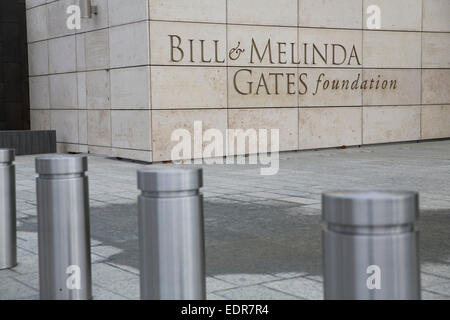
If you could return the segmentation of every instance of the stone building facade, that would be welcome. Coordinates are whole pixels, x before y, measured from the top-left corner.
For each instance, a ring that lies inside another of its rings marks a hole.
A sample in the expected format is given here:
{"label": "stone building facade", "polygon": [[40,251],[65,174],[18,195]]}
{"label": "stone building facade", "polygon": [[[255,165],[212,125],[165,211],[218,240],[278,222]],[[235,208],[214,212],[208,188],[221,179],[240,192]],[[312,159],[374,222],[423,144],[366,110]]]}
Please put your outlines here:
{"label": "stone building facade", "polygon": [[[280,129],[280,149],[284,151],[444,138],[450,138],[450,0],[141,0],[93,0],[99,11],[92,19],[82,19],[79,31],[67,29],[67,7],[79,0],[27,0],[27,13],[31,125],[32,129],[56,129],[59,152],[87,152],[152,162],[170,160],[171,151],[176,142],[171,140],[172,131],[181,128],[194,131],[194,121],[202,121],[202,130],[216,128],[224,132],[228,129]],[[381,29],[368,29],[367,19],[376,18],[368,8],[374,5],[380,8]]]}

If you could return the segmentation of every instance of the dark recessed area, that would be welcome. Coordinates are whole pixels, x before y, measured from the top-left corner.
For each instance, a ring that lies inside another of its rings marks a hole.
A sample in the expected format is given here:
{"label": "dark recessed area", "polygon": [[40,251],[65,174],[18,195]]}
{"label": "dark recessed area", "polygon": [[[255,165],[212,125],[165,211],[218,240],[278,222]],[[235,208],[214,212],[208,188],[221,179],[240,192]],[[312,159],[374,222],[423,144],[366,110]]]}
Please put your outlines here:
{"label": "dark recessed area", "polygon": [[26,130],[30,129],[30,122],[28,82],[27,34],[26,31],[26,13],[24,0],[2,0],[0,3],[0,130]]}

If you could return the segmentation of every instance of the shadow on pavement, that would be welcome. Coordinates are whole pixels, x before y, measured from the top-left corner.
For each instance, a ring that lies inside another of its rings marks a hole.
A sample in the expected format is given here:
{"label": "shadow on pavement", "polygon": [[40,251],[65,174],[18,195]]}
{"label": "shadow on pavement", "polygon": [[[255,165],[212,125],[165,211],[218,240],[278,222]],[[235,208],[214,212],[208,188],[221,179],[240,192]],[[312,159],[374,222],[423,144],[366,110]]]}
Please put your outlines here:
{"label": "shadow on pavement", "polygon": [[[205,199],[205,226],[207,274],[210,276],[226,274],[273,274],[286,272],[308,273],[317,275],[321,275],[321,252],[320,211],[284,202],[273,201],[265,204],[238,201],[218,202]],[[107,261],[138,268],[137,208],[135,204],[115,204],[91,208],[91,236],[103,244],[121,249],[121,253],[111,256]],[[446,210],[431,210],[422,212],[420,222],[421,262],[441,262],[450,257],[450,209]],[[36,231],[36,223],[25,220],[19,231]]]}

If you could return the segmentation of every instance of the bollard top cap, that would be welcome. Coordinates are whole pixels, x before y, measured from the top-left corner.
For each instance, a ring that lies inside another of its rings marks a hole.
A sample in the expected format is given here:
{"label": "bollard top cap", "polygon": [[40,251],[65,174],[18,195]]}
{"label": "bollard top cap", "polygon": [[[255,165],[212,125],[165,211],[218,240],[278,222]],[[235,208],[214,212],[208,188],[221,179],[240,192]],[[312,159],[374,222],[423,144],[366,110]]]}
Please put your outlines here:
{"label": "bollard top cap", "polygon": [[203,186],[203,177],[202,168],[196,167],[166,166],[162,167],[155,167],[147,169],[142,169],[138,170],[137,175],[138,188],[143,191],[152,192],[165,192],[184,191],[197,190]]}
{"label": "bollard top cap", "polygon": [[366,227],[389,226],[411,224],[417,220],[419,215],[419,196],[417,192],[409,191],[369,190],[365,191],[339,191],[324,193],[322,196],[322,217],[325,222],[333,224],[352,226],[364,226]]}
{"label": "bollard top cap", "polygon": [[0,163],[7,163],[11,162],[15,160],[15,150],[13,149],[0,149]]}
{"label": "bollard top cap", "polygon": [[48,174],[52,175],[67,174],[76,174],[83,173],[87,170],[88,166],[87,155],[46,155],[35,158],[35,162],[36,172],[39,174]]}

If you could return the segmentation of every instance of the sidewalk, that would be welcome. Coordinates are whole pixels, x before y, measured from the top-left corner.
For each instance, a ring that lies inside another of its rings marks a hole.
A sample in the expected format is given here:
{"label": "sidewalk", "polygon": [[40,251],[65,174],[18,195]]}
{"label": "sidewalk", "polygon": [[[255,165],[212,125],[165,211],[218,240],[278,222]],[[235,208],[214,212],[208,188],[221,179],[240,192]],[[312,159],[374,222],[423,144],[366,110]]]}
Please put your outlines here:
{"label": "sidewalk", "polygon": [[[383,145],[341,150],[333,149],[316,151],[281,153],[280,172],[274,176],[260,176],[258,166],[236,165],[204,166],[204,179],[207,282],[208,299],[322,299],[320,211],[320,198],[323,191],[334,189],[379,188],[418,190],[421,194],[421,251],[423,299],[450,299],[450,141]],[[143,165],[94,156],[89,156],[92,249],[94,294],[94,299],[139,299],[136,197],[138,193],[136,185],[136,169]],[[12,270],[0,271],[0,299],[38,299],[38,266],[34,156],[25,156],[16,158],[19,265]]]}

